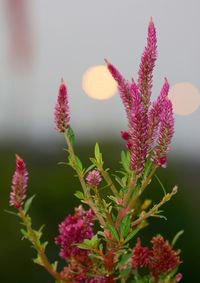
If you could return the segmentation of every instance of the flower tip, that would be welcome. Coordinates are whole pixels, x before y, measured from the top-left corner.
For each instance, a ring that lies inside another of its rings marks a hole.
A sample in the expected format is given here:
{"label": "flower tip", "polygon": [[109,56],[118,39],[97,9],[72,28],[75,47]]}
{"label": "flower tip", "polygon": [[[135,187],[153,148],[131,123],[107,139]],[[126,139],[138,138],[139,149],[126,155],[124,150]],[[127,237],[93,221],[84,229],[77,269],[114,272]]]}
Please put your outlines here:
{"label": "flower tip", "polygon": [[19,161],[23,159],[17,154],[15,154],[16,161]]}
{"label": "flower tip", "polygon": [[106,65],[109,65],[110,64],[108,60],[105,58],[104,59],[104,63],[105,61]]}
{"label": "flower tip", "polygon": [[63,77],[62,79],[61,77],[61,84],[65,84],[64,81]]}

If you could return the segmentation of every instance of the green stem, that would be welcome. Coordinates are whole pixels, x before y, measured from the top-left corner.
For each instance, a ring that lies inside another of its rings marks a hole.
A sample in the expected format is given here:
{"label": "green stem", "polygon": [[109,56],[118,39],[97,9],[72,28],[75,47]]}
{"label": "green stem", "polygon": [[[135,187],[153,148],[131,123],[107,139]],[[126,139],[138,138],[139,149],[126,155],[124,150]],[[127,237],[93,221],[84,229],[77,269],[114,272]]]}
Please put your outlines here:
{"label": "green stem", "polygon": [[106,225],[106,224],[103,218],[97,210],[90,194],[84,179],[82,172],[78,169],[77,162],[73,147],[70,141],[67,130],[64,134],[64,136],[66,140],[68,147],[68,151],[72,159],[73,165],[72,163],[74,170],[75,170],[77,174],[83,190],[85,195],[87,199],[86,200],[87,203],[94,212],[99,221],[101,225],[105,227]]}
{"label": "green stem", "polygon": [[29,234],[29,240],[37,251],[41,261],[42,266],[50,273],[52,277],[59,281],[61,283],[68,283],[69,281],[65,279],[63,279],[59,273],[55,270],[54,270],[47,257],[44,251],[43,247],[41,247],[38,243],[38,241],[37,236],[35,232],[32,228],[29,216],[26,215],[24,210],[21,208],[19,208],[19,215],[23,222]]}
{"label": "green stem", "polygon": [[143,180],[141,187],[138,194],[132,197],[134,198],[130,199],[128,206],[127,205],[128,211],[132,209],[134,206],[136,202],[139,197],[144,191],[151,181],[152,177],[155,172],[157,168],[158,167],[153,167],[152,171],[151,172],[148,176],[148,177]]}
{"label": "green stem", "polygon": [[100,172],[103,177],[110,188],[114,195],[117,195],[118,193],[118,192],[108,172],[104,170],[102,166],[97,166],[97,168]]}

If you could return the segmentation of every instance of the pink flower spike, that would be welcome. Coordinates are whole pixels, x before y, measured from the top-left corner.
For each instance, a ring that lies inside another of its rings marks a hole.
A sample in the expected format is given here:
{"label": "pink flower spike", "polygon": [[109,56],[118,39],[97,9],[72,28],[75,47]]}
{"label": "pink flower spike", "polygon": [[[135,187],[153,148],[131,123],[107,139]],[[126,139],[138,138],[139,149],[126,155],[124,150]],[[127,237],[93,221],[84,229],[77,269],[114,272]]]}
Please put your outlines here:
{"label": "pink flower spike", "polygon": [[161,122],[159,135],[158,139],[157,144],[153,151],[152,160],[157,166],[161,166],[160,162],[161,158],[166,157],[167,152],[169,151],[169,147],[173,136],[174,130],[174,121],[172,105],[171,101],[168,99],[166,99],[163,105],[163,110],[161,114]]}
{"label": "pink flower spike", "polygon": [[147,120],[148,122],[146,112],[139,93],[138,90],[137,86],[133,80],[130,88],[132,99],[132,106],[130,118],[130,128],[129,132],[131,137],[128,142],[127,144],[131,145],[130,148],[130,152],[131,156],[130,161],[130,167],[132,171],[135,171],[138,176],[141,175],[142,171],[143,171],[147,154]]}
{"label": "pink flower spike", "polygon": [[58,132],[64,133],[67,128],[69,127],[69,123],[70,119],[68,98],[67,93],[67,89],[63,79],[61,79],[61,84],[60,84],[58,96],[57,101],[55,107],[54,115],[55,119],[56,129]]}
{"label": "pink flower spike", "polygon": [[164,103],[167,98],[169,90],[169,84],[167,80],[167,78],[166,77],[163,86],[159,95],[157,99],[153,104],[149,112],[148,119],[148,138],[149,150],[150,150],[153,143],[154,143],[156,139],[158,134],[158,130],[160,122],[161,114],[163,110]]}
{"label": "pink flower spike", "polygon": [[153,71],[157,57],[157,47],[156,30],[153,22],[151,17],[148,28],[148,31],[147,44],[144,51],[142,55],[140,66],[138,74],[138,87],[142,97],[142,101],[146,109],[147,110],[148,110],[150,103],[150,99],[152,87],[152,83]]}
{"label": "pink flower spike", "polygon": [[126,110],[127,117],[129,117],[131,105],[131,99],[130,88],[130,84],[121,74],[116,68],[115,66],[114,66],[105,59],[105,63],[107,64],[107,67],[112,76],[117,83],[118,84],[118,88],[120,95],[122,101],[125,107],[125,112]]}
{"label": "pink flower spike", "polygon": [[89,186],[93,188],[98,187],[98,186],[100,183],[102,179],[100,174],[99,171],[95,170],[93,170],[89,172],[86,178],[87,183]]}
{"label": "pink flower spike", "polygon": [[9,200],[10,206],[13,206],[18,209],[21,207],[26,196],[26,192],[28,177],[28,173],[26,169],[26,165],[23,159],[21,159],[17,154],[16,157],[16,169],[12,179],[12,190],[10,194],[10,202]]}

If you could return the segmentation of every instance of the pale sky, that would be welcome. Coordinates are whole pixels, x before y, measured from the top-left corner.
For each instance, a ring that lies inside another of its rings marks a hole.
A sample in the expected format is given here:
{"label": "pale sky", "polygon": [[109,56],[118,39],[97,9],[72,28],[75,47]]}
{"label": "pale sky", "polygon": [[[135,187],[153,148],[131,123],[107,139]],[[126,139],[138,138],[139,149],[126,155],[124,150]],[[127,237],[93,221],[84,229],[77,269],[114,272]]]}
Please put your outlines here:
{"label": "pale sky", "polygon": [[[180,82],[190,82],[200,89],[200,74],[199,70],[200,60],[200,19],[199,15],[200,7],[200,0],[103,0],[99,1],[89,0],[80,1],[54,0],[34,0],[24,1],[27,5],[27,22],[29,26],[26,31],[31,48],[28,57],[29,62],[20,68],[20,63],[12,65],[11,46],[15,46],[15,42],[12,38],[11,18],[9,14],[6,0],[0,0],[0,128],[1,136],[0,141],[9,138],[24,138],[28,137],[35,141],[47,139],[57,139],[57,134],[54,130],[53,111],[61,76],[68,85],[72,117],[71,122],[79,139],[102,140],[107,137],[118,137],[120,130],[126,128],[126,122],[124,110],[118,95],[106,101],[98,101],[87,97],[82,88],[82,77],[85,71],[91,66],[104,64],[104,58],[106,58],[119,68],[122,73],[129,79],[133,76],[137,79],[137,73],[141,55],[146,41],[148,23],[151,15],[157,28],[158,46],[158,59],[154,75],[153,100],[158,95],[165,76],[167,77],[171,86]],[[200,156],[200,108],[190,116],[176,116],[175,134],[172,147],[182,154]]]}

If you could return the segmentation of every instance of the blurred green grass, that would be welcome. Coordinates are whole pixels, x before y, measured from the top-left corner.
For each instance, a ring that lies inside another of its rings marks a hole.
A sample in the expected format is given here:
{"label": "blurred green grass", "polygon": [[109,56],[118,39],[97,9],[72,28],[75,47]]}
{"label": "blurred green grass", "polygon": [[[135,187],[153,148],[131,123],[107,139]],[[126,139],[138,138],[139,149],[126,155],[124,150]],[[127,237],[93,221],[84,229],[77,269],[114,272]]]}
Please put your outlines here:
{"label": "blurred green grass", "polygon": [[[4,212],[4,209],[9,209],[8,202],[12,175],[15,169],[15,160],[14,153],[18,152],[26,161],[29,172],[29,181],[28,196],[36,194],[30,213],[33,218],[33,223],[36,228],[45,223],[44,238],[49,241],[48,254],[52,261],[56,259],[58,255],[59,249],[54,243],[54,239],[58,232],[58,224],[63,220],[65,216],[73,211],[73,206],[80,204],[73,194],[80,188],[78,181],[74,176],[74,172],[68,167],[64,165],[58,165],[58,162],[66,160],[66,153],[62,150],[64,144],[52,144],[48,148],[43,144],[40,148],[19,144],[5,146],[1,145],[0,150],[0,221],[1,225],[0,242],[0,282],[13,283],[54,282],[44,270],[31,262],[35,255],[34,251],[26,240],[21,241],[20,227],[18,219]],[[179,192],[170,203],[166,204],[164,208],[168,221],[157,219],[150,219],[151,225],[145,229],[141,235],[144,241],[148,241],[152,235],[159,233],[170,239],[180,230],[185,230],[184,234],[178,242],[177,247],[182,249],[182,255],[183,263],[181,267],[184,277],[182,282],[199,282],[199,272],[200,262],[199,258],[200,250],[199,240],[200,236],[200,222],[199,218],[200,212],[200,187],[199,182],[200,178],[199,173],[200,163],[196,161],[189,161],[179,157],[173,160],[169,160],[169,164],[167,169],[159,170],[157,174],[169,192],[176,183],[179,187]],[[115,140],[100,144],[102,149],[106,166],[114,170],[118,170],[120,166],[118,162],[122,145],[117,144]],[[93,145],[86,143],[77,145],[76,151],[81,158],[84,164],[89,165],[88,157],[93,156]],[[151,189],[146,190],[146,196],[151,197],[157,200],[162,196],[162,190],[155,179],[151,185]]]}

